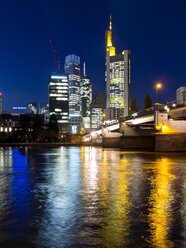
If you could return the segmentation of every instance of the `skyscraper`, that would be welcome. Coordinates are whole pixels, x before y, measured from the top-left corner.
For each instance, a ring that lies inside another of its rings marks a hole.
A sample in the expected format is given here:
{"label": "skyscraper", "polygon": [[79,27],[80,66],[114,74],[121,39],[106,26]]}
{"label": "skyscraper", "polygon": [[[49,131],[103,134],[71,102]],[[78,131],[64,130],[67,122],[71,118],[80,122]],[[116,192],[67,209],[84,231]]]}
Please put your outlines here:
{"label": "skyscraper", "polygon": [[186,105],[186,87],[179,87],[176,92],[176,100],[178,105]]}
{"label": "skyscraper", "polygon": [[69,78],[69,117],[76,116],[80,116],[80,57],[77,56],[73,54],[71,55],[66,56],[65,61],[65,71]]}
{"label": "skyscraper", "polygon": [[83,123],[85,128],[90,128],[90,117],[91,109],[90,109],[92,101],[92,85],[90,81],[90,78],[87,76],[85,68],[85,64],[84,62],[84,66],[83,75],[81,81],[81,88],[80,93],[81,101],[81,114],[83,119]]}
{"label": "skyscraper", "polygon": [[81,127],[81,123],[80,106],[80,57],[73,54],[71,55],[66,56],[65,61],[65,71],[68,76],[69,84],[69,121],[71,128],[72,133],[77,133],[80,131]]}
{"label": "skyscraper", "polygon": [[106,86],[106,99],[107,119],[119,119],[120,116],[127,116],[129,111],[129,99],[130,77],[130,50],[125,50],[120,54],[116,54],[116,49],[112,43],[112,21],[110,16],[110,23],[109,30],[106,31],[106,70],[105,74]]}
{"label": "skyscraper", "polygon": [[99,129],[103,123],[103,117],[104,103],[105,99],[104,98],[104,94],[102,93],[97,93],[94,100],[93,101],[91,108],[91,128],[95,129]]}
{"label": "skyscraper", "polygon": [[59,72],[54,72],[56,73],[51,73],[49,76],[49,115],[55,114],[57,119],[58,125],[60,131],[66,131],[68,130],[69,116],[69,97],[68,78],[66,74]]}

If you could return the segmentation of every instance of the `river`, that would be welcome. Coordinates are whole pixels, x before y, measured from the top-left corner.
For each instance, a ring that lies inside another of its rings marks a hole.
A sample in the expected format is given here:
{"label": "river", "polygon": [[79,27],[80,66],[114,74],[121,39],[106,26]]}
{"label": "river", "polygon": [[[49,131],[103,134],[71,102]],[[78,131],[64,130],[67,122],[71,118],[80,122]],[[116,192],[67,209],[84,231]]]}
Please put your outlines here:
{"label": "river", "polygon": [[36,247],[40,248],[47,247],[57,248],[78,247],[158,247],[186,247],[186,154],[181,153],[126,152],[115,149],[106,149],[90,147],[71,147],[42,148],[38,149],[29,147],[19,148],[0,148],[0,248],[18,247]]}

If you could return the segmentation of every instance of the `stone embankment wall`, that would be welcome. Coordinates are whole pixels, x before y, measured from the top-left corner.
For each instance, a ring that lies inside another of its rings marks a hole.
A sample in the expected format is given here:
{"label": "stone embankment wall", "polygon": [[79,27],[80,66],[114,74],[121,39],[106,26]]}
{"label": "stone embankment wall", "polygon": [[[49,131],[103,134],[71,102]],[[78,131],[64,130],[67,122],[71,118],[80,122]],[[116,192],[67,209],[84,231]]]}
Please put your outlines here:
{"label": "stone embankment wall", "polygon": [[103,138],[102,147],[107,148],[119,148],[129,150],[143,150],[154,151],[155,147],[155,137],[153,136],[122,136],[124,137],[112,138]]}
{"label": "stone embankment wall", "polygon": [[102,147],[105,148],[120,148],[120,137],[116,137],[114,138],[103,138],[102,143]]}
{"label": "stone embankment wall", "polygon": [[120,140],[120,147],[121,149],[136,150],[153,151],[154,151],[155,147],[155,136],[122,136]]}
{"label": "stone embankment wall", "polygon": [[155,151],[160,152],[186,152],[186,133],[182,133],[177,134],[160,134],[156,135],[156,138]]}
{"label": "stone embankment wall", "polygon": [[105,148],[119,148],[127,150],[141,150],[146,151],[167,152],[186,152],[186,133],[182,133],[184,134],[158,134],[151,136],[125,136],[118,138],[103,138],[102,147]]}

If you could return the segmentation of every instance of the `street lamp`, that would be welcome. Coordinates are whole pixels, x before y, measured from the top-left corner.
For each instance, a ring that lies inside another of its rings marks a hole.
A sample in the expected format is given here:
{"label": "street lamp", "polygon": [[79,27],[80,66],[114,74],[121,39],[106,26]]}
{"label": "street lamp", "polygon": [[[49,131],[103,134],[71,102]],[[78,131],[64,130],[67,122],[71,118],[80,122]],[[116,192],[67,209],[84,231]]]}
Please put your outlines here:
{"label": "street lamp", "polygon": [[158,90],[162,89],[162,85],[163,86],[161,82],[157,82],[155,85],[156,93],[156,104],[158,100]]}
{"label": "street lamp", "polygon": [[155,124],[156,130],[159,130],[159,119],[158,121],[159,117],[158,119],[159,114],[159,110],[158,97],[158,90],[162,89],[162,83],[160,82],[158,82],[155,84],[156,96],[155,111]]}

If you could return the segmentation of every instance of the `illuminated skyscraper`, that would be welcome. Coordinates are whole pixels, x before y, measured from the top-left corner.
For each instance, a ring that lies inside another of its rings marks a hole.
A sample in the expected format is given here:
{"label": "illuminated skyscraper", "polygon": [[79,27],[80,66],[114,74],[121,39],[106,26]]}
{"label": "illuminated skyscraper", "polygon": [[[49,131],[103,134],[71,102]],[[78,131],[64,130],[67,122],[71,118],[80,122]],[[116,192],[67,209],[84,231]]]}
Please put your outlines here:
{"label": "illuminated skyscraper", "polygon": [[57,119],[58,125],[60,131],[66,131],[68,130],[69,118],[69,99],[68,76],[65,74],[60,72],[58,73],[51,73],[49,77],[49,115],[55,114]]}
{"label": "illuminated skyscraper", "polygon": [[72,54],[73,55],[70,55],[66,56],[65,61],[65,71],[69,78],[69,115],[70,117],[75,116],[80,116],[80,57],[77,56]]}
{"label": "illuminated skyscraper", "polygon": [[103,93],[97,93],[94,100],[93,101],[91,108],[91,128],[95,129],[99,129],[103,123],[103,116],[104,104],[105,100],[104,95]]}
{"label": "illuminated skyscraper", "polygon": [[120,54],[116,54],[116,48],[113,46],[112,41],[112,21],[110,17],[110,23],[109,30],[106,31],[106,71],[105,75],[106,81],[106,106],[107,112],[110,116],[109,117],[107,113],[107,118],[110,119],[119,119],[120,116],[127,116],[129,111],[129,99],[130,77],[130,50],[125,50]]}
{"label": "illuminated skyscraper", "polygon": [[83,119],[83,123],[85,128],[90,128],[90,113],[91,109],[90,109],[92,101],[92,85],[89,78],[86,74],[85,68],[85,64],[84,62],[84,67],[83,74],[81,82],[81,95],[80,93],[81,99],[81,114]]}
{"label": "illuminated skyscraper", "polygon": [[66,56],[65,61],[65,71],[68,76],[69,84],[69,123],[71,127],[71,131],[72,133],[76,133],[80,132],[81,128],[81,121],[82,119],[80,113],[80,57],[73,54],[71,55]]}

